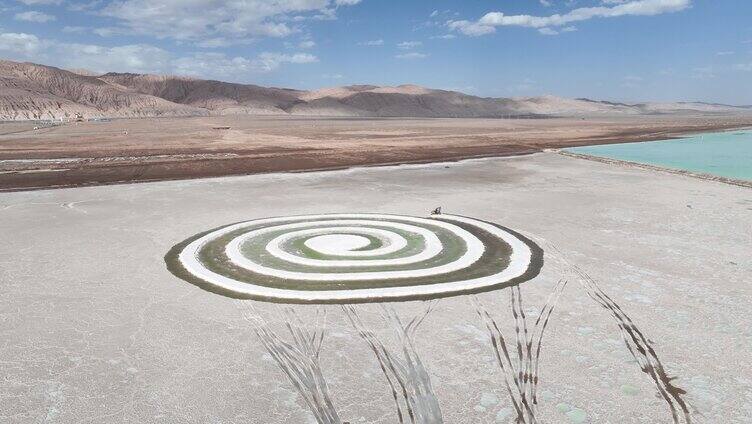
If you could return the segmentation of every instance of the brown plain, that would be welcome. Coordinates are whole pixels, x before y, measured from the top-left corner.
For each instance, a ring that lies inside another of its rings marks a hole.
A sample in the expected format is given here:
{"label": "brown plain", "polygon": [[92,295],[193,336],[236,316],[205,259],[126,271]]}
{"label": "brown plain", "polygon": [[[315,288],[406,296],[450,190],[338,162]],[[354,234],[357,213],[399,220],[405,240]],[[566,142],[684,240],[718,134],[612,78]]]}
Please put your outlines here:
{"label": "brown plain", "polygon": [[207,177],[285,171],[300,171],[386,164],[432,162],[476,157],[517,155],[570,146],[665,139],[684,134],[752,126],[752,115],[698,115],[652,115],[605,117],[530,119],[322,118],[287,116],[229,116],[125,119],[100,122],[71,123],[60,126],[32,129],[40,124],[17,122],[0,124],[0,191]]}

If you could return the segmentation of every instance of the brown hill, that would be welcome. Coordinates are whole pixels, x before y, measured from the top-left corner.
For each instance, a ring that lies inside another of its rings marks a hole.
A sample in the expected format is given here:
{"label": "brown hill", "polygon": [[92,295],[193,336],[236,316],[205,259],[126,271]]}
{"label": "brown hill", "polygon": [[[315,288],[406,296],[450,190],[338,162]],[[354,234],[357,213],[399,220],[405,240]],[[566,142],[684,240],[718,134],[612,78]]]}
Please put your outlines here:
{"label": "brown hill", "polygon": [[170,102],[161,98],[140,93],[110,84],[96,77],[82,75],[52,67],[27,63],[20,63],[0,60],[0,118],[12,120],[45,119],[54,120],[74,116],[77,112],[89,117],[115,117],[174,116],[207,114],[204,110]]}
{"label": "brown hill", "polygon": [[0,120],[59,119],[80,113],[87,117],[121,117],[176,116],[219,114],[286,114],[319,116],[497,118],[506,117],[624,115],[648,114],[727,113],[752,112],[749,108],[703,103],[645,103],[631,104],[545,96],[525,98],[484,98],[453,91],[431,89],[413,85],[390,87],[363,85],[327,88],[313,91],[273,88],[184,77],[119,73],[109,73],[97,76],[81,71],[72,72],[48,66],[0,60]]}
{"label": "brown hill", "polygon": [[172,102],[204,109],[223,114],[284,114],[291,105],[299,101],[299,97],[303,92],[299,91],[273,88],[183,77],[133,74],[108,73],[99,77],[102,81],[116,84],[133,90],[137,92],[159,97]]}
{"label": "brown hill", "polygon": [[352,86],[318,90],[304,94],[301,98],[302,102],[296,104],[290,109],[290,113],[297,114],[313,115],[322,110],[335,110],[343,115],[391,117],[446,117],[469,118],[495,118],[535,113],[520,112],[514,101],[507,99],[483,98],[452,91],[429,89],[413,85],[403,85],[395,87]]}

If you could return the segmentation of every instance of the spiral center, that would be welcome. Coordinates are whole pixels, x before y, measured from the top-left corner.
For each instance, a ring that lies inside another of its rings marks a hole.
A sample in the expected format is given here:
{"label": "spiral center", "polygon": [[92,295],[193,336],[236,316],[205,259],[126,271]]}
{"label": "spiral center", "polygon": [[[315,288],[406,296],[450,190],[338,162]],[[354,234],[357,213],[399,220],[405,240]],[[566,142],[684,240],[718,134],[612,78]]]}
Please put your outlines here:
{"label": "spiral center", "polygon": [[354,250],[368,246],[372,242],[366,237],[350,234],[327,234],[313,237],[305,241],[306,246],[320,253],[328,255],[346,255],[350,253]]}

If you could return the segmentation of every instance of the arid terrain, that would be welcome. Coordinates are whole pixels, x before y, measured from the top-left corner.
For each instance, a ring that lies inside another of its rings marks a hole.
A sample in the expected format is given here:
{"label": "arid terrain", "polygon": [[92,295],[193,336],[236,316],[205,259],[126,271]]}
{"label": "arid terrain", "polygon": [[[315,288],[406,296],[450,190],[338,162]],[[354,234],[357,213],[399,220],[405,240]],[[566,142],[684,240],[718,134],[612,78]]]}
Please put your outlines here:
{"label": "arid terrain", "polygon": [[0,190],[18,190],[287,171],[298,171],[384,164],[453,160],[473,157],[521,155],[564,146],[662,139],[690,133],[752,126],[752,107],[696,102],[650,103],[621,103],[545,96],[522,98],[489,98],[410,85],[390,86],[358,85],[326,88],[310,91],[205,80],[178,76],[117,73],[96,74],[82,70],[71,71],[30,63],[0,61]]}
{"label": "arid terrain", "polygon": [[173,118],[147,118],[75,123],[35,129],[39,123],[15,122],[0,124],[0,189],[9,190],[207,177],[280,171],[297,171],[383,164],[453,160],[472,157],[518,155],[567,146],[661,139],[688,133],[752,126],[752,115],[654,115],[533,119],[467,119],[325,118],[282,116],[249,116],[245,115]]}

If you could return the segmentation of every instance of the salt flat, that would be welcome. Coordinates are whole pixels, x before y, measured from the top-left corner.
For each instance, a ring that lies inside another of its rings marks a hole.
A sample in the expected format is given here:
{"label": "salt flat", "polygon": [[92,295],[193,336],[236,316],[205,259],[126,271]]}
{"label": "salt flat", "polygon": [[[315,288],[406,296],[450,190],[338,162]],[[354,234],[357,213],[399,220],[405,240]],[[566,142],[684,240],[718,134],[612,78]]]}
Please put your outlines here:
{"label": "salt flat", "polygon": [[[752,190],[674,174],[604,164],[546,153],[522,157],[298,174],[275,174],[0,194],[0,390],[0,423],[53,422],[64,423],[139,422],[306,423],[312,419],[303,401],[263,347],[233,301],[181,281],[167,271],[163,257],[173,245],[196,233],[241,220],[299,214],[376,212],[422,216],[438,205],[448,212],[495,222],[546,239],[591,275],[649,338],[676,385],[686,390],[694,422],[746,423],[752,415],[752,329],[748,326],[752,268]],[[614,320],[572,279],[560,299],[544,338],[540,375],[540,418],[547,422],[672,423],[667,403],[656,396],[655,387],[627,352]],[[510,422],[515,417],[485,330],[468,295],[439,300],[416,335],[416,349],[428,370],[446,423]],[[368,346],[357,336],[338,305],[326,305],[328,332],[321,352],[322,367],[339,417],[350,422],[397,423],[390,391]],[[529,315],[536,316],[557,281],[557,270],[544,267],[544,276],[520,286]],[[512,331],[508,289],[477,296]],[[378,305],[357,305],[365,320],[387,341],[391,330],[380,321]],[[285,305],[253,302],[259,314],[279,328]],[[423,302],[393,304],[400,317],[412,317]],[[303,321],[313,316],[316,306],[294,306]]]}

